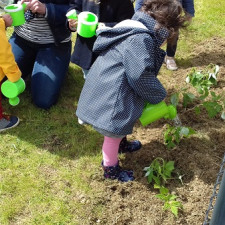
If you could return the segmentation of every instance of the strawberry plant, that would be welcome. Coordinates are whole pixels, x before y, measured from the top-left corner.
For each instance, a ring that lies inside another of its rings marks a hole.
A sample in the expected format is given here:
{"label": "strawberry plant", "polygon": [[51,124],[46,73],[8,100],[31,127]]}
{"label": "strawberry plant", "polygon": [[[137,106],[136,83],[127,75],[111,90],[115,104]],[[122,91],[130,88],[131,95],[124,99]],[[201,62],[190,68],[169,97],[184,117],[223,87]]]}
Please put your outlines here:
{"label": "strawberry plant", "polygon": [[149,167],[145,167],[144,170],[146,172],[145,176],[147,177],[148,183],[150,183],[154,182],[154,188],[159,190],[160,193],[155,196],[160,199],[164,202],[163,210],[170,210],[177,218],[178,214],[178,209],[180,208],[181,209],[182,208],[182,204],[178,201],[176,200],[177,196],[169,193],[169,190],[164,186],[166,183],[168,179],[172,179],[172,177],[171,173],[173,172],[174,168],[174,161],[165,162],[162,158],[155,158]]}
{"label": "strawberry plant", "polygon": [[147,176],[148,183],[150,183],[154,180],[155,184],[160,185],[166,183],[167,179],[171,179],[171,174],[174,169],[174,161],[165,162],[162,158],[157,158],[155,159],[154,159],[150,166],[144,168],[144,171],[146,171],[145,176],[146,178]]}
{"label": "strawberry plant", "polygon": [[179,91],[175,93],[171,96],[171,103],[175,106],[177,106],[181,95],[183,99],[183,105],[186,109],[187,105],[195,100],[199,102],[198,103],[194,108],[195,112],[200,115],[202,109],[205,109],[207,112],[209,117],[212,118],[219,114],[224,121],[225,119],[225,94],[219,95],[209,89],[217,85],[217,77],[219,70],[219,66],[217,65],[211,64],[207,66],[205,70],[201,71],[197,71],[197,69],[193,68],[191,72],[187,75],[186,79],[186,83],[191,85],[196,89],[197,93],[197,95],[193,94],[194,93],[187,92],[188,88],[183,88]]}
{"label": "strawberry plant", "polygon": [[171,126],[168,124],[167,123],[167,128],[164,134],[164,142],[167,148],[170,149],[174,148],[176,145],[180,143],[180,142],[183,138],[187,138],[196,133],[193,129],[189,127],[179,126]]}
{"label": "strawberry plant", "polygon": [[217,76],[219,71],[219,67],[218,65],[210,64],[206,67],[206,69],[202,71],[197,71],[197,69],[196,68],[192,68],[192,71],[187,75],[186,79],[186,83],[190,83],[193,87],[195,87],[199,94],[203,94],[211,87],[216,85],[217,83]]}
{"label": "strawberry plant", "polygon": [[163,210],[170,210],[177,218],[178,214],[178,210],[183,208],[182,203],[176,200],[178,196],[174,195],[175,194],[170,194],[168,189],[162,186],[158,188],[160,193],[155,196],[160,199],[164,202]]}

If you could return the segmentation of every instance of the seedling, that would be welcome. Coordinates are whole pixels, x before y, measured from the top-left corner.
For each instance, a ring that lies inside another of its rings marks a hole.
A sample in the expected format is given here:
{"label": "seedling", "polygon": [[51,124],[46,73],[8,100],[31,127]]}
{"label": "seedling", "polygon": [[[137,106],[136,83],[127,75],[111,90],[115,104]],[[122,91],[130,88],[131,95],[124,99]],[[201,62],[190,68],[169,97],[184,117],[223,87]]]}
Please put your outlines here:
{"label": "seedling", "polygon": [[166,184],[168,179],[173,179],[171,173],[173,172],[174,168],[174,161],[165,162],[162,158],[155,158],[149,167],[145,167],[144,170],[146,172],[145,176],[147,177],[148,183],[152,183],[154,180],[154,188],[159,190],[160,193],[155,196],[160,199],[164,202],[163,210],[170,210],[177,218],[178,214],[178,210],[182,208],[182,204],[178,201],[176,201],[177,196],[173,194],[170,194],[168,189],[163,185]]}
{"label": "seedling", "polygon": [[167,128],[164,134],[164,142],[165,144],[168,149],[172,149],[178,145],[183,138],[187,138],[196,133],[193,129],[189,127],[179,126],[175,127],[168,124],[167,123]]}
{"label": "seedling", "polygon": [[219,70],[219,66],[217,65],[211,64],[207,66],[205,70],[201,71],[197,71],[197,69],[193,68],[191,72],[187,75],[186,80],[187,83],[192,85],[196,90],[198,94],[199,95],[196,95],[192,93],[187,92],[187,88],[182,88],[179,92],[175,93],[171,96],[171,103],[177,107],[179,100],[181,94],[183,98],[183,105],[186,109],[189,103],[192,103],[195,99],[196,101],[197,99],[198,103],[194,108],[196,114],[200,114],[201,113],[201,109],[205,109],[207,112],[209,117],[212,118],[221,113],[221,117],[224,121],[225,119],[225,98],[224,94],[220,95],[218,95],[214,92],[210,90],[210,88],[215,87],[217,83],[217,78]]}
{"label": "seedling", "polygon": [[148,183],[152,183],[153,180],[157,186],[158,184],[159,186],[166,183],[168,179],[172,179],[172,178],[171,174],[174,169],[174,161],[165,162],[162,158],[155,158],[149,167],[145,167],[144,170],[145,172],[146,170],[145,177],[147,177]]}
{"label": "seedling", "polygon": [[176,200],[177,198],[177,196],[173,194],[170,194],[168,189],[162,186],[160,187],[159,188],[160,194],[157,194],[156,197],[160,199],[164,202],[163,210],[170,210],[177,218],[178,214],[178,210],[183,208],[182,203]]}

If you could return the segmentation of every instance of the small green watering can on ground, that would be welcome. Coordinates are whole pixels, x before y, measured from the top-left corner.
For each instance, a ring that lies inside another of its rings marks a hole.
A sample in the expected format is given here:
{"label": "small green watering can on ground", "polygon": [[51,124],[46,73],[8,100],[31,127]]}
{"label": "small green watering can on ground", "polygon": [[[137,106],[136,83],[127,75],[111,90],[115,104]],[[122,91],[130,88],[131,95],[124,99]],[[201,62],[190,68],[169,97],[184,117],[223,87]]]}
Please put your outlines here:
{"label": "small green watering can on ground", "polygon": [[173,119],[176,117],[177,113],[176,108],[172,105],[168,105],[168,107],[164,101],[161,102],[157,104],[153,104],[147,103],[143,110],[141,117],[139,119],[142,125],[145,126],[157,120],[162,118],[167,119]]}
{"label": "small green watering can on ground", "polygon": [[12,82],[8,80],[7,80],[1,84],[1,90],[2,94],[8,98],[9,98],[9,101],[10,105],[15,106],[19,104],[20,100],[18,96],[20,94],[24,91],[26,86],[24,81],[21,77],[17,82]]}

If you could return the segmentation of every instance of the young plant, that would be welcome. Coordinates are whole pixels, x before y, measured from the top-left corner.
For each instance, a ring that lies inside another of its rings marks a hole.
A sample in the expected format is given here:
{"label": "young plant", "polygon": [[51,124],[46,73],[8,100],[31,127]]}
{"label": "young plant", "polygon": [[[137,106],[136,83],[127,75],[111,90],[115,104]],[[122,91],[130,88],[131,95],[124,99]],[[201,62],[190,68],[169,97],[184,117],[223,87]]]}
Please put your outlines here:
{"label": "young plant", "polygon": [[163,159],[158,157],[159,158],[154,159],[150,166],[144,168],[144,171],[146,171],[145,176],[146,178],[147,176],[148,183],[152,183],[154,181],[156,185],[161,186],[159,185],[164,184],[168,181],[167,180],[172,178],[171,175],[171,174],[174,169],[174,161],[165,162]]}
{"label": "young plant", "polygon": [[168,149],[172,149],[178,145],[183,138],[187,138],[196,133],[192,128],[188,127],[179,126],[173,127],[175,126],[169,126],[171,125],[167,124],[167,128],[164,134],[164,142],[165,144]]}
{"label": "young plant", "polygon": [[170,194],[168,189],[163,186],[159,187],[159,189],[160,193],[155,196],[160,199],[164,202],[163,210],[170,210],[177,218],[178,214],[178,210],[183,208],[182,203],[176,200],[178,196],[174,195],[175,194]]}
{"label": "young plant", "polygon": [[197,71],[196,67],[195,69],[194,67],[191,72],[187,75],[186,80],[186,82],[191,84],[194,88],[195,87],[199,94],[204,95],[204,92],[206,95],[207,89],[208,91],[211,87],[216,85],[217,83],[217,76],[219,71],[219,67],[218,65],[210,64],[206,67],[206,69],[202,71]]}
{"label": "young plant", "polygon": [[147,177],[148,183],[150,183],[154,182],[154,188],[159,190],[160,193],[155,196],[160,199],[164,202],[163,210],[170,210],[177,218],[178,214],[178,210],[182,208],[182,204],[178,201],[176,201],[177,196],[169,193],[169,191],[164,185],[167,181],[168,179],[172,179],[172,177],[171,173],[173,172],[174,168],[174,161],[170,161],[166,162],[161,158],[155,158],[149,167],[145,167],[143,171],[146,171],[145,177]]}
{"label": "young plant", "polygon": [[181,94],[183,98],[183,105],[185,108],[189,105],[188,104],[193,102],[194,100],[198,100],[199,104],[194,107],[195,112],[199,114],[201,113],[201,109],[205,109],[207,112],[209,117],[212,118],[221,113],[221,117],[224,121],[225,119],[225,96],[224,94],[220,95],[218,95],[214,92],[209,89],[217,84],[217,77],[219,70],[219,66],[217,65],[211,64],[207,66],[205,70],[201,71],[197,71],[194,67],[191,72],[187,75],[186,80],[186,82],[192,85],[196,90],[198,94],[199,95],[195,95],[192,93],[187,92],[187,88],[182,88],[179,92],[175,93],[171,96],[171,103],[177,107],[179,100]]}

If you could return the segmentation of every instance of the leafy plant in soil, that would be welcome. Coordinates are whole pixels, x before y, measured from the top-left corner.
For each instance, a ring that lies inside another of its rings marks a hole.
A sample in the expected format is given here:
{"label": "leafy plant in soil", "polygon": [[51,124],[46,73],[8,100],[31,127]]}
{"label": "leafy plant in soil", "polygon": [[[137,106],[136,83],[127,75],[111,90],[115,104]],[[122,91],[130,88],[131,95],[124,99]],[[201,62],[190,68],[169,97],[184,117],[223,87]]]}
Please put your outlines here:
{"label": "leafy plant in soil", "polygon": [[173,148],[177,146],[183,138],[187,138],[196,133],[191,127],[177,126],[172,126],[168,124],[167,123],[166,129],[164,133],[164,142],[166,146],[168,149],[172,149]]}
{"label": "leafy plant in soil", "polygon": [[217,78],[219,70],[219,65],[210,64],[203,70],[198,71],[196,68],[192,68],[191,72],[187,75],[186,79],[186,83],[191,85],[197,90],[197,95],[192,93],[188,92],[187,93],[188,87],[183,88],[179,91],[175,93],[171,96],[171,103],[175,106],[177,106],[181,95],[183,98],[183,105],[185,108],[194,101],[200,102],[194,107],[196,114],[200,114],[202,109],[205,109],[207,112],[209,117],[212,118],[220,114],[221,118],[225,120],[225,94],[217,94],[209,88],[216,87],[217,83]]}
{"label": "leafy plant in soil", "polygon": [[182,203],[176,200],[177,196],[173,194],[169,193],[169,189],[165,187],[165,183],[166,184],[168,179],[172,179],[172,177],[171,173],[173,172],[174,168],[174,161],[172,161],[166,162],[164,159],[160,158],[155,158],[149,167],[145,167],[144,170],[146,172],[145,176],[147,177],[148,183],[150,183],[154,182],[154,188],[159,189],[160,193],[155,196],[160,199],[164,202],[163,210],[170,210],[177,218],[178,214],[178,210],[182,208]]}
{"label": "leafy plant in soil", "polygon": [[158,194],[155,196],[165,202],[164,203],[163,210],[170,210],[177,218],[178,216],[178,210],[183,208],[182,203],[176,200],[178,196],[174,195],[175,194],[170,194],[168,189],[163,186],[159,187],[159,190],[160,194]]}

